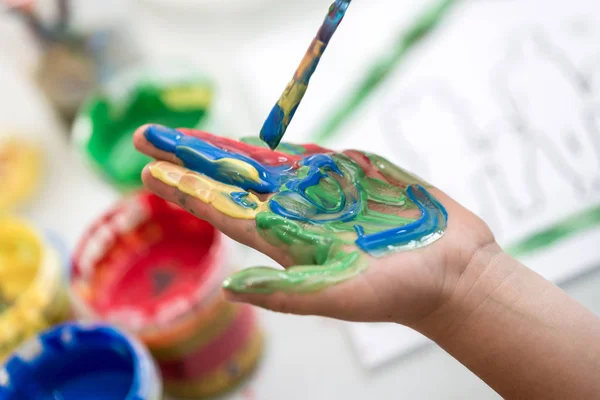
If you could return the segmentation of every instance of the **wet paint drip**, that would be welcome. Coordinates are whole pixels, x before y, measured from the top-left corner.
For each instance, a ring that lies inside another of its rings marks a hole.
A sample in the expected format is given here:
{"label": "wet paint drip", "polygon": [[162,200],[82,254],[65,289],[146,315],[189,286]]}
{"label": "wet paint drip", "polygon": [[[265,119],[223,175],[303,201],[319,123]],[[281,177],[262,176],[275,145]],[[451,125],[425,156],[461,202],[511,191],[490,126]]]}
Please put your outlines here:
{"label": "wet paint drip", "polygon": [[[235,218],[254,219],[260,235],[272,245],[287,247],[298,265],[283,271],[266,268],[254,268],[241,271],[224,282],[225,287],[233,291],[269,293],[278,290],[299,292],[317,290],[343,281],[360,273],[368,264],[367,256],[382,256],[390,251],[419,248],[440,239],[446,227],[448,216],[444,207],[428,191],[424,182],[378,156],[359,152],[337,153],[315,146],[282,146],[279,151],[267,151],[264,158],[270,163],[264,165],[261,151],[265,149],[199,132],[192,135],[166,128],[151,126],[145,133],[147,140],[159,149],[173,153],[182,160],[184,167],[164,162],[154,163],[150,169],[152,175],[164,183],[214,206],[218,211]],[[271,196],[268,200],[262,200],[255,194],[246,190]],[[305,148],[302,155],[296,154],[300,148]]]}
{"label": "wet paint drip", "polygon": [[306,92],[310,79],[315,71],[325,50],[337,28],[341,22],[350,4],[351,0],[337,0],[331,5],[327,15],[315,38],[314,38],[294,75],[293,79],[289,82],[280,98],[268,116],[260,132],[260,138],[272,149],[277,148],[300,103]]}

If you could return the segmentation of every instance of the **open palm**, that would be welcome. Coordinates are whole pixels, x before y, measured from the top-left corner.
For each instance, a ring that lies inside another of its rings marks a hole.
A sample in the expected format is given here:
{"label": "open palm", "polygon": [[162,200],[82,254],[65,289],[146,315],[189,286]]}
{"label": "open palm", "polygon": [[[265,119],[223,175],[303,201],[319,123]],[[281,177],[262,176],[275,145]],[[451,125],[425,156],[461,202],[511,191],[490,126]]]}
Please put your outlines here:
{"label": "open palm", "polygon": [[313,145],[282,144],[273,152],[256,140],[237,141],[187,129],[175,130],[157,126],[144,126],[137,131],[134,139],[137,149],[159,161],[150,164],[143,174],[144,182],[149,189],[166,199],[182,206],[200,218],[207,220],[233,239],[259,250],[281,264],[286,270],[258,267],[241,271],[224,281],[227,297],[237,301],[245,301],[280,312],[321,315],[356,321],[393,321],[409,325],[427,316],[450,298],[464,270],[478,249],[495,240],[485,223],[443,193],[379,156],[354,150],[338,153]]}

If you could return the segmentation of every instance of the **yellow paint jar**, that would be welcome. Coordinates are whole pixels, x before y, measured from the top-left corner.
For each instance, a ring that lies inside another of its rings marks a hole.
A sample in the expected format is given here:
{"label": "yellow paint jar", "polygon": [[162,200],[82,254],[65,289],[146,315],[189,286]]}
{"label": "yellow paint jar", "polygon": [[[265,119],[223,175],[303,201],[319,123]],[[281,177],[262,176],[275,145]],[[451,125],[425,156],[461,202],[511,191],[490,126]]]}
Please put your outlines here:
{"label": "yellow paint jar", "polygon": [[64,260],[58,250],[49,244],[36,229],[24,221],[3,215],[0,219],[0,361],[10,354],[15,347],[25,340],[50,326],[66,319],[69,315],[69,305],[65,282]]}
{"label": "yellow paint jar", "polygon": [[40,180],[41,164],[41,151],[38,147],[31,143],[12,136],[0,139],[0,213],[4,212],[18,205],[30,197],[38,186]]}

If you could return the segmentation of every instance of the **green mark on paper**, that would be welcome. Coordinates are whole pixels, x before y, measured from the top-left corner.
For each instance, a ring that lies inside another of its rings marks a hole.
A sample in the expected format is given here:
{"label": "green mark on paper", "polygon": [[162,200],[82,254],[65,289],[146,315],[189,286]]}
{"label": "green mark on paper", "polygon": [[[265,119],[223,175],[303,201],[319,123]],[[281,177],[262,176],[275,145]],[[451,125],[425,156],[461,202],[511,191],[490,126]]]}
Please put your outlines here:
{"label": "green mark on paper", "polygon": [[523,240],[518,243],[508,247],[508,251],[512,256],[519,257],[524,256],[549,246],[559,241],[576,234],[600,225],[600,205],[566,219],[556,224],[551,227],[536,233]]}
{"label": "green mark on paper", "polygon": [[443,19],[449,12],[452,6],[462,0],[442,0],[434,6],[426,11],[417,21],[401,34],[396,44],[385,57],[377,62],[370,68],[370,72],[359,83],[354,91],[347,96],[345,101],[341,102],[330,115],[321,128],[313,137],[313,141],[320,144],[332,138],[336,135],[343,124],[391,74],[406,58],[407,54],[441,23]]}

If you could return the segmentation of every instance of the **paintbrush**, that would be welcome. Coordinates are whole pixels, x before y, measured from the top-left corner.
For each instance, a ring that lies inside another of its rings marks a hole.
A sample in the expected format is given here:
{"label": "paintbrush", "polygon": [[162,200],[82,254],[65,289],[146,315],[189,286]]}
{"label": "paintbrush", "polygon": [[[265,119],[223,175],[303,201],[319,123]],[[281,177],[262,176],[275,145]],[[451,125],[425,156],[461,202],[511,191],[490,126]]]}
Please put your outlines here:
{"label": "paintbrush", "polygon": [[297,69],[292,80],[288,84],[283,93],[269,114],[260,132],[260,137],[271,149],[275,149],[279,144],[287,129],[307,89],[311,77],[315,71],[322,56],[338,26],[341,22],[350,4],[351,0],[337,0],[329,7],[329,12]]}

